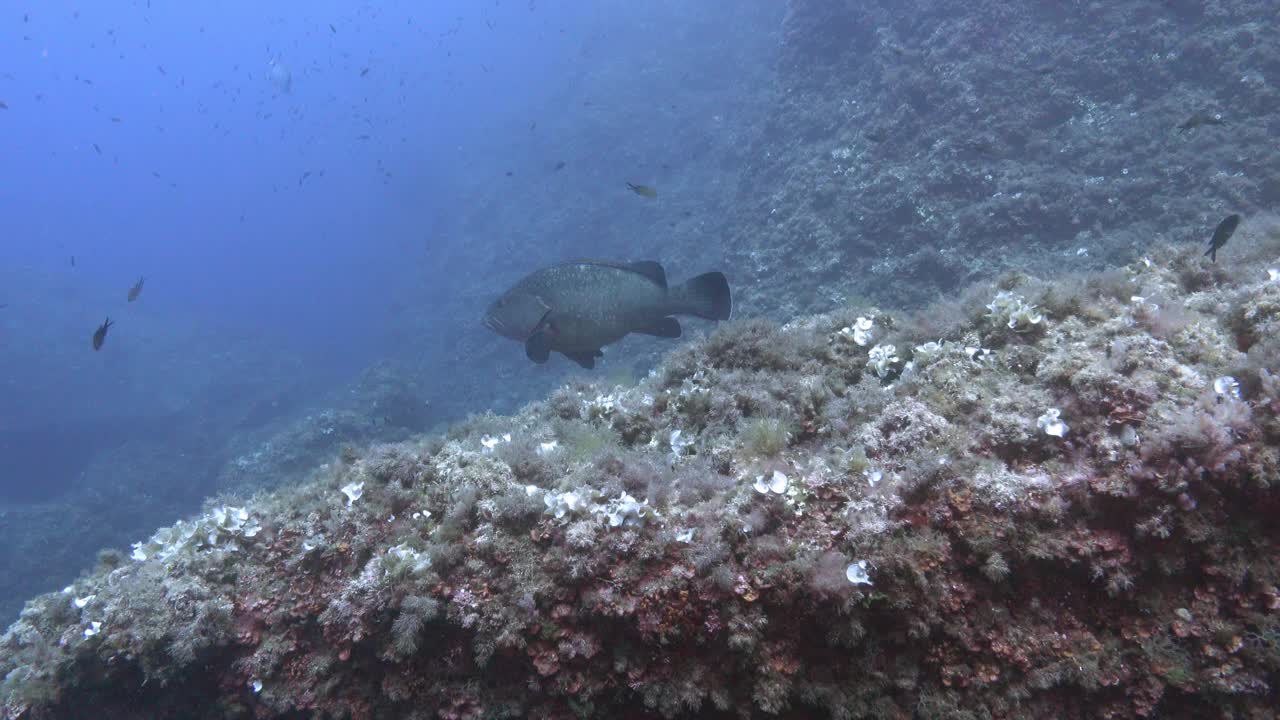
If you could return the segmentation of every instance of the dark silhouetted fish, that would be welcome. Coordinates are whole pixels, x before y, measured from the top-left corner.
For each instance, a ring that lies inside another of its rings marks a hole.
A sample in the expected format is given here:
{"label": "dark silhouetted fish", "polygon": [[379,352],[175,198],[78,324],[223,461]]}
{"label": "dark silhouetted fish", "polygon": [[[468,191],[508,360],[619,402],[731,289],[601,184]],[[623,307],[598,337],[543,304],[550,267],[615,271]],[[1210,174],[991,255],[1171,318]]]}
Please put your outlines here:
{"label": "dark silhouetted fish", "polygon": [[731,313],[731,293],[726,277],[720,272],[705,273],[669,289],[662,265],[649,261],[627,263],[583,260],[563,263],[529,274],[490,305],[483,324],[500,335],[524,343],[527,357],[535,363],[545,363],[551,351],[560,352],[588,370],[594,367],[595,358],[602,356],[601,348],[634,332],[668,338],[681,337],[682,329],[674,315],[692,315],[712,320],[727,320]]}
{"label": "dark silhouetted fish", "polygon": [[145,280],[145,277],[140,277],[134,285],[130,289],[127,296],[128,303],[136,300],[140,294],[143,288]]}
{"label": "dark silhouetted fish", "polygon": [[554,171],[558,171],[562,170],[566,166],[566,162],[562,160],[555,162]]}
{"label": "dark silhouetted fish", "polygon": [[626,184],[631,191],[646,198],[656,198],[658,193],[656,189],[647,185],[635,184],[628,182]]}
{"label": "dark silhouetted fish", "polygon": [[1177,126],[1180,133],[1184,133],[1202,126],[1211,125],[1223,125],[1227,124],[1220,114],[1198,113]]}
{"label": "dark silhouetted fish", "polygon": [[1204,256],[1209,256],[1212,262],[1216,262],[1216,252],[1226,244],[1236,229],[1241,219],[1238,214],[1231,214],[1219,223],[1211,239],[1209,247],[1204,254]]}
{"label": "dark silhouetted fish", "polygon": [[113,324],[109,317],[99,326],[93,334],[92,343],[93,348],[95,351],[100,350],[103,345],[108,330]]}

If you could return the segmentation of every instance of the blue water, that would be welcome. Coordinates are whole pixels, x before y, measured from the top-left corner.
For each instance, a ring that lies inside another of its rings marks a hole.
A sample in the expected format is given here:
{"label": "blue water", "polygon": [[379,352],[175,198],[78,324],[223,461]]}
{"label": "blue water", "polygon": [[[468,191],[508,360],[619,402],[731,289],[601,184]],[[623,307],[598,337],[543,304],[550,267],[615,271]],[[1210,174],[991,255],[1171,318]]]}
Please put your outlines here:
{"label": "blue water", "polygon": [[[178,3],[38,3],[22,9],[30,20],[15,23],[13,6],[7,9],[2,52],[4,113],[0,152],[7,161],[0,187],[6,218],[3,265],[70,273],[69,256],[86,287],[126,289],[140,273],[150,277],[144,304],[190,315],[190,322],[219,321],[269,332],[307,350],[343,348],[339,362],[361,363],[383,328],[379,311],[421,272],[432,273],[430,227],[442,211],[459,151],[521,116],[567,59],[544,44],[578,21],[549,7],[531,13],[523,3],[483,7],[467,3],[439,3],[424,11],[402,2],[355,9],[349,3],[308,3],[262,10],[256,3],[220,3],[202,10]],[[281,94],[269,78],[269,63],[277,58],[293,75],[291,90]],[[13,305],[38,305],[35,298],[7,298]]]}
{"label": "blue water", "polygon": [[[540,393],[574,368],[562,362],[533,375],[520,349],[479,326],[484,307],[506,284],[538,266],[573,256],[671,259],[678,279],[715,267],[721,241],[715,227],[760,102],[781,12],[776,3],[647,4],[538,2],[306,3],[32,2],[8,3],[0,14],[0,218],[0,484],[0,584],[19,588],[4,602],[54,587],[88,563],[98,545],[122,546],[227,488],[227,464],[308,413],[343,405],[368,369],[388,363],[434,411],[428,422],[406,422],[399,432],[421,432],[470,412],[509,408]],[[55,544],[38,578],[16,543]],[[625,191],[627,181],[659,185],[663,199],[653,203]],[[97,353],[90,337],[107,316],[115,322]],[[142,275],[147,280],[137,302],[126,302],[126,291]],[[288,87],[272,74],[273,62],[288,70]]]}

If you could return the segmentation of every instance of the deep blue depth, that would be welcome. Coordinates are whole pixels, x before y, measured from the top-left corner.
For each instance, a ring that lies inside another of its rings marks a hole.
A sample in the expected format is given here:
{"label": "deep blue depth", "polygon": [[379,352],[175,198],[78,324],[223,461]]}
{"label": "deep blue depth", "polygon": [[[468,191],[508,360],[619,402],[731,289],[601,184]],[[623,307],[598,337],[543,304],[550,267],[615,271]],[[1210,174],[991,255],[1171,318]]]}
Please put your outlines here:
{"label": "deep blue depth", "polygon": [[[170,312],[190,323],[222,323],[260,331],[310,350],[323,348],[329,361],[350,366],[379,350],[383,311],[396,293],[431,269],[429,227],[436,222],[460,152],[522,115],[567,61],[561,39],[581,21],[551,7],[459,3],[377,3],[375,8],[343,3],[300,3],[292,10],[239,1],[199,7],[174,3],[40,3],[6,10],[0,54],[3,76],[0,196],[6,221],[0,261],[7,270],[77,276],[85,292],[120,296],[140,273],[150,279],[137,313]],[[269,78],[269,63],[277,59],[293,74],[290,92],[280,93]],[[5,297],[11,314],[30,314],[48,304],[39,297]],[[87,303],[76,319],[91,326],[99,315],[124,312],[108,303]],[[115,330],[127,335],[127,320]]]}

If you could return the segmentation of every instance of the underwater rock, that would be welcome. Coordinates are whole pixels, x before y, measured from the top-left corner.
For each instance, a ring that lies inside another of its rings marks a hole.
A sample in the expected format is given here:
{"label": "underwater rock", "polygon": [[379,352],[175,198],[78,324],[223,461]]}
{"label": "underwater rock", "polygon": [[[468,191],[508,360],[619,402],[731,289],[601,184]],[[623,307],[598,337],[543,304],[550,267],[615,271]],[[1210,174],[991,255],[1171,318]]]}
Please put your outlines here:
{"label": "underwater rock", "polygon": [[[1194,4],[1131,2],[1013,5],[998,2],[790,0],[780,40],[775,102],[748,153],[750,163],[737,179],[736,221],[724,231],[726,265],[740,288],[759,287],[751,302],[767,310],[825,311],[830,296],[863,297],[894,307],[917,305],[1013,267],[1049,274],[1065,267],[1081,271],[1131,261],[1157,230],[1188,241],[1208,240],[1213,224],[1236,207],[1271,207],[1280,178],[1270,121],[1280,92],[1254,69],[1280,62],[1280,32],[1257,32],[1256,19],[1274,8],[1268,0],[1229,0],[1209,14]],[[1238,98],[1222,99],[1221,87],[1241,87]],[[1083,245],[1096,249],[1090,256],[1075,255]],[[1242,173],[1226,182],[1219,173]]]}

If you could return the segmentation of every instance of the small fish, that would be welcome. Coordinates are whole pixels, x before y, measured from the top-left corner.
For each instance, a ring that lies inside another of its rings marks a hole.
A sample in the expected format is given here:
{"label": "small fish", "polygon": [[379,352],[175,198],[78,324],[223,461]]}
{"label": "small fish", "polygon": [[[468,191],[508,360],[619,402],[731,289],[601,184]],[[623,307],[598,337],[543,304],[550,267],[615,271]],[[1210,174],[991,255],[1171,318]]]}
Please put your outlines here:
{"label": "small fish", "polygon": [[4,101],[0,101],[0,110],[7,110],[9,107]]}
{"label": "small fish", "polygon": [[729,319],[732,303],[729,282],[721,272],[708,272],[677,286],[668,288],[664,267],[653,261],[622,263],[602,261],[573,261],[545,268],[526,276],[490,305],[482,323],[497,334],[524,343],[527,357],[536,364],[546,363],[552,351],[559,352],[588,370],[593,368],[603,346],[616,342],[632,332],[667,338],[681,337],[682,329],[674,315],[692,315],[711,320]]}
{"label": "small fish", "polygon": [[1216,252],[1225,245],[1236,229],[1240,221],[1240,215],[1236,214],[1231,214],[1221,221],[1215,230],[1210,242],[1209,247],[1204,254],[1204,256],[1209,256],[1212,262],[1216,262]]}
{"label": "small fish", "polygon": [[98,327],[94,333],[92,339],[92,346],[95,351],[100,350],[103,345],[108,329],[113,324],[109,317]]}
{"label": "small fish", "polygon": [[76,259],[74,255],[70,255],[70,266],[72,267],[76,267]]}
{"label": "small fish", "polygon": [[307,170],[303,172],[298,181],[298,185],[302,186],[303,182],[312,175],[312,171]]}
{"label": "small fish", "polygon": [[110,121],[114,123],[118,123],[122,122],[121,118],[117,116],[110,116]]}
{"label": "small fish", "polygon": [[336,28],[333,24],[329,24],[329,27],[331,31],[331,33],[336,34]]}
{"label": "small fish", "polygon": [[656,189],[649,186],[627,182],[626,185],[632,191],[637,194],[647,198],[656,198],[658,194]]}
{"label": "small fish", "polygon": [[130,289],[127,296],[128,303],[136,300],[142,291],[145,280],[145,277],[140,277],[137,281]]}
{"label": "small fish", "polygon": [[1185,133],[1196,128],[1207,125],[1224,125],[1227,123],[1220,114],[1199,113],[1191,117],[1187,120],[1177,126],[1177,128],[1181,133]]}
{"label": "small fish", "polygon": [[366,67],[360,71],[360,77],[365,77],[370,72],[370,68]]}
{"label": "small fish", "polygon": [[97,143],[92,143],[93,148],[94,148],[97,153],[97,154],[101,155],[102,153],[101,149]]}
{"label": "small fish", "polygon": [[558,172],[566,167],[566,162],[562,160],[555,162],[554,171]]}
{"label": "small fish", "polygon": [[8,307],[8,303],[0,303],[0,309],[3,309]]}

